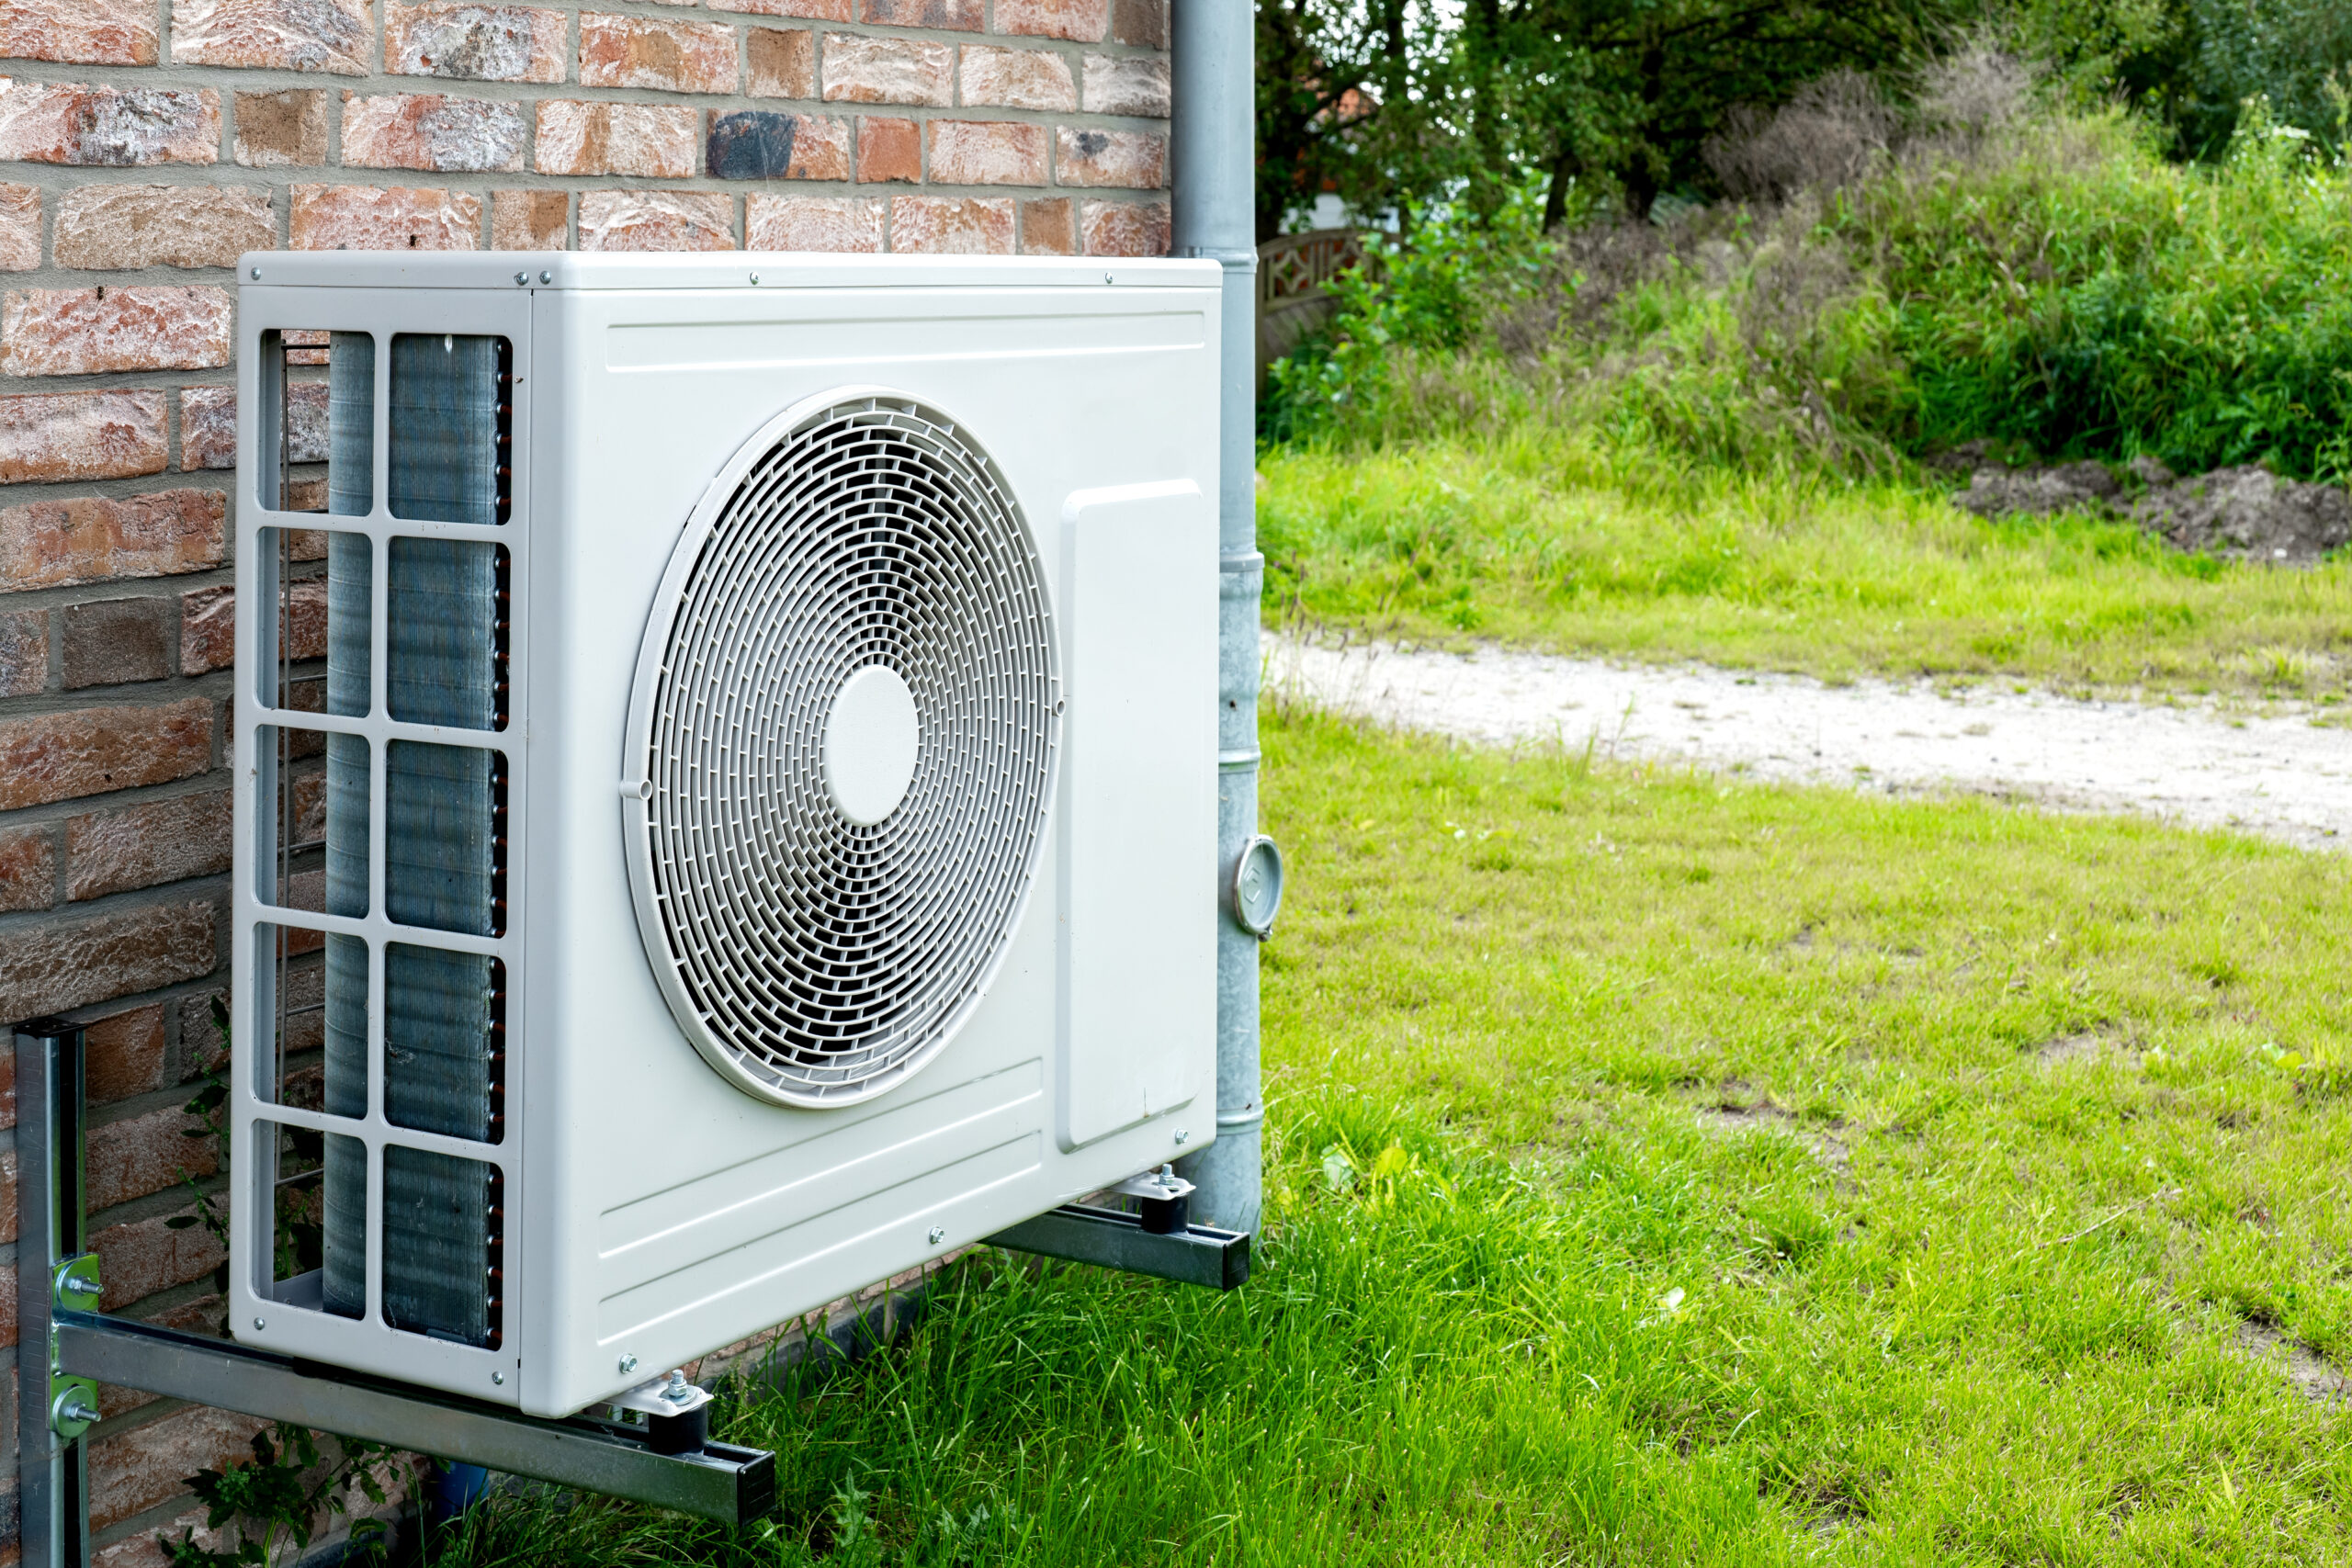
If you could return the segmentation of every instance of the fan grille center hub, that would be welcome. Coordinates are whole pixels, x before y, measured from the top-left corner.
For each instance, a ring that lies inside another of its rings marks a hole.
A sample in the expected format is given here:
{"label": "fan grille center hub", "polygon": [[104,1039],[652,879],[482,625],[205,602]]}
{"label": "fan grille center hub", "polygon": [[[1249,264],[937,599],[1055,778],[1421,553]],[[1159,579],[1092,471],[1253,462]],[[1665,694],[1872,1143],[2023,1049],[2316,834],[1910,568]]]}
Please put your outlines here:
{"label": "fan grille center hub", "polygon": [[921,728],[914,698],[905,681],[887,665],[872,664],[856,671],[844,682],[832,701],[822,735],[822,773],[830,803],[848,821],[863,828],[885,821],[905,798],[914,775],[920,748]]}

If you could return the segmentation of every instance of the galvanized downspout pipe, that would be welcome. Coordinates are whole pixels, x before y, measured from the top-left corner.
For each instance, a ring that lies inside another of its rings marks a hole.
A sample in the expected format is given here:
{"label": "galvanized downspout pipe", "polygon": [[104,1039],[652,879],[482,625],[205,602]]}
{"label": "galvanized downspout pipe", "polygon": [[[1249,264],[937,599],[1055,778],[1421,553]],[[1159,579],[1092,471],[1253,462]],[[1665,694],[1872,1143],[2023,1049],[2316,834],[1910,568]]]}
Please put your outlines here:
{"label": "galvanized downspout pipe", "polygon": [[1173,71],[1172,254],[1217,261],[1223,268],[1219,498],[1221,566],[1218,880],[1226,894],[1218,937],[1216,1138],[1209,1148],[1185,1161],[1183,1174],[1197,1184],[1193,1212],[1207,1224],[1254,1232],[1261,1210],[1262,1101],[1260,1073],[1259,938],[1241,925],[1230,902],[1238,868],[1257,835],[1259,630],[1262,558],[1254,546],[1255,297],[1253,9],[1250,0],[1179,0],[1171,6]]}

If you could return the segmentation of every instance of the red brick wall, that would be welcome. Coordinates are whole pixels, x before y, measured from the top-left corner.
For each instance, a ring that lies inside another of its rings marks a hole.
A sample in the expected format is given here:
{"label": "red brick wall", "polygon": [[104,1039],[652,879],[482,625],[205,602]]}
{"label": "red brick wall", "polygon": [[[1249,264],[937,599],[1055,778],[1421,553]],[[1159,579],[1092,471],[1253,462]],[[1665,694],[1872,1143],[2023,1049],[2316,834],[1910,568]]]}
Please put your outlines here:
{"label": "red brick wall", "polygon": [[[60,1011],[92,1024],[90,1181],[109,1308],[193,1325],[219,1320],[205,1231],[164,1224],[187,1207],[181,1170],[217,1185],[205,1144],[181,1136],[187,1088],[215,1048],[209,1002],[226,986],[231,591],[233,258],[263,248],[792,249],[1158,254],[1167,246],[1168,0],[557,0],[514,5],[390,0],[0,0],[0,1021]],[[251,1422],[112,1392],[91,1455],[101,1562],[151,1562],[153,1529],[186,1514],[178,1478],[243,1451]],[[13,1098],[0,1086],[0,1357],[15,1357]],[[14,1397],[0,1414],[0,1562],[16,1559]]]}

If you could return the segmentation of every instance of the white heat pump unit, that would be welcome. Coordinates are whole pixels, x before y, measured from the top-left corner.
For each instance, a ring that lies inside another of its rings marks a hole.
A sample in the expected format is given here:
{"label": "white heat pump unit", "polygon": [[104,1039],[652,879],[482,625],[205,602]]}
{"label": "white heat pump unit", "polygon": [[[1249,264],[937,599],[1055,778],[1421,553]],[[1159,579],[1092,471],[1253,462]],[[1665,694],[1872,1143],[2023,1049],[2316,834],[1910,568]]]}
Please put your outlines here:
{"label": "white heat pump unit", "polygon": [[294,1356],[556,1416],[614,1398],[650,1376],[1207,1144],[1215,1136],[1218,268],[1209,262],[895,257],[257,254],[240,262],[232,1331]]}

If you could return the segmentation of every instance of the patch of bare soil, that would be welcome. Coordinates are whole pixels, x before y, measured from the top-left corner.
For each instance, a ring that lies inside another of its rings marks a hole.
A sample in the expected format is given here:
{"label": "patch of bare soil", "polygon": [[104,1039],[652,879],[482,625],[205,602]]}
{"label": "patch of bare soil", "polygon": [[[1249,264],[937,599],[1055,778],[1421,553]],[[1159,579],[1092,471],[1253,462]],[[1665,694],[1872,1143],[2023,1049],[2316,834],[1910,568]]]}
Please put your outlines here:
{"label": "patch of bare soil", "polygon": [[1728,1095],[1721,1103],[1699,1106],[1694,1113],[1701,1127],[1724,1134],[1764,1130],[1791,1137],[1807,1148],[1833,1179],[1839,1191],[1850,1189],[1852,1153],[1844,1123],[1832,1123],[1823,1128],[1802,1125],[1794,1113],[1767,1100],[1747,1104]]}
{"label": "patch of bare soil", "polygon": [[2237,1337],[2242,1348],[2254,1358],[2276,1364],[2299,1393],[2313,1403],[2335,1405],[2352,1400],[2352,1380],[2333,1367],[2313,1349],[2267,1324],[2249,1320],[2241,1324]]}
{"label": "patch of bare soil", "polygon": [[2251,464],[2180,479],[2154,458],[2135,458],[2121,480],[2098,462],[2017,467],[1987,464],[1973,468],[1968,488],[1954,498],[1956,505],[1983,516],[2042,515],[2073,509],[2087,509],[2122,517],[2187,553],[2289,566],[2310,566],[2352,539],[2352,496],[2338,487],[2284,479]]}

